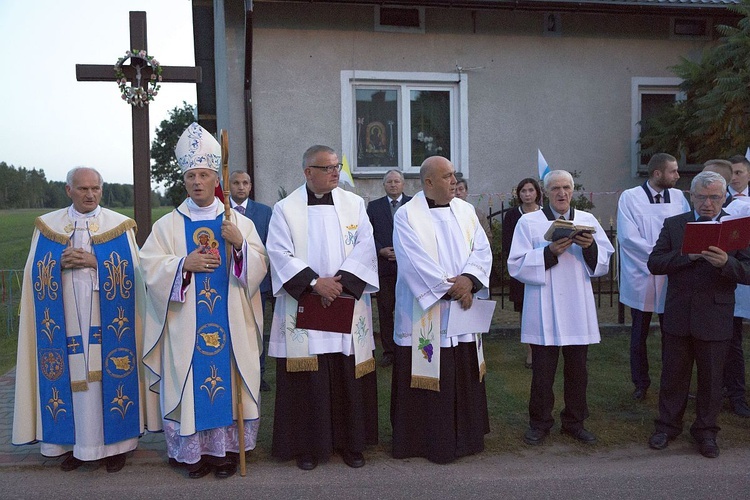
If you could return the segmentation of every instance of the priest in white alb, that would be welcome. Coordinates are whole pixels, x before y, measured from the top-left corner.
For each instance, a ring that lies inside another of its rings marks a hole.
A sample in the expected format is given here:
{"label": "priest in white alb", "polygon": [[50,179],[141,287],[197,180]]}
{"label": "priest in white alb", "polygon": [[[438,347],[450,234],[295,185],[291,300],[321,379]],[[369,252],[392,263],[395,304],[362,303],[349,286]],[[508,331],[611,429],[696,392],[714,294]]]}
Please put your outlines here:
{"label": "priest in white alb", "polygon": [[[267,259],[264,248],[252,221],[231,210],[230,219],[225,220],[223,204],[213,195],[219,183],[218,171],[221,163],[221,147],[214,137],[195,122],[183,132],[175,151],[189,197],[179,207],[157,221],[140,253],[148,300],[144,347],[144,357],[150,390],[159,393],[168,456],[171,464],[186,466],[189,478],[200,478],[213,471],[217,478],[228,478],[236,472],[239,454],[255,447],[259,422],[260,394],[260,376],[259,355],[262,348],[262,314],[259,286],[266,273]],[[245,449],[240,451],[237,421],[238,392],[235,384],[240,380]]]}
{"label": "priest in white alb", "polygon": [[[41,454],[46,456],[68,455],[60,465],[63,471],[77,470],[84,462],[104,459],[107,472],[117,472],[125,465],[127,452],[134,450],[143,431],[147,408],[142,380],[141,356],[145,291],[140,272],[133,220],[99,205],[103,184],[102,176],[95,169],[79,167],[68,172],[65,190],[73,205],[37,218],[24,274],[20,317],[12,442],[17,445],[41,441]],[[158,414],[158,400],[151,398],[151,411]]]}
{"label": "priest in white alb", "polygon": [[[586,444],[595,444],[596,436],[584,427],[584,421],[589,415],[586,396],[588,378],[587,367],[588,346],[600,342],[597,311],[590,278],[605,275],[609,269],[609,261],[614,249],[596,218],[591,214],[570,206],[575,182],[568,171],[555,170],[545,176],[543,185],[550,203],[541,210],[523,215],[516,226],[508,259],[508,274],[525,284],[521,332],[521,341],[531,345],[533,361],[529,409],[529,427],[524,436],[524,442],[530,445],[541,445],[555,422],[552,413],[554,402],[553,384],[561,350],[564,361],[564,407],[561,413],[561,431]],[[592,228],[593,232],[578,233],[573,237],[564,237],[551,242],[544,238],[553,221],[561,218]]]}
{"label": "priest in white alb", "polygon": [[[275,205],[270,223],[267,246],[271,266],[272,286],[276,300],[268,354],[276,358],[277,388],[274,418],[272,455],[283,460],[295,459],[299,469],[311,470],[336,451],[347,465],[357,469],[365,464],[363,453],[367,445],[377,444],[377,398],[370,294],[378,290],[378,270],[373,232],[362,198],[337,186],[342,166],[335,151],[328,146],[311,146],[303,155],[302,168],[307,182]],[[351,323],[341,327],[345,332],[297,328],[298,301],[312,298],[317,301],[323,317],[330,316],[323,310],[353,300],[344,296],[354,297]]]}
{"label": "priest in white alb", "polygon": [[393,456],[397,458],[424,457],[435,463],[449,463],[460,457],[481,452],[484,448],[484,435],[490,431],[484,377],[486,372],[482,344],[482,332],[453,334],[448,328],[452,307],[465,310],[470,314],[478,296],[487,296],[492,260],[490,244],[471,204],[455,197],[456,178],[453,164],[444,157],[435,156],[425,159],[420,170],[422,190],[394,214],[394,248],[399,265],[396,289],[395,344],[391,401],[391,422],[393,429]]}

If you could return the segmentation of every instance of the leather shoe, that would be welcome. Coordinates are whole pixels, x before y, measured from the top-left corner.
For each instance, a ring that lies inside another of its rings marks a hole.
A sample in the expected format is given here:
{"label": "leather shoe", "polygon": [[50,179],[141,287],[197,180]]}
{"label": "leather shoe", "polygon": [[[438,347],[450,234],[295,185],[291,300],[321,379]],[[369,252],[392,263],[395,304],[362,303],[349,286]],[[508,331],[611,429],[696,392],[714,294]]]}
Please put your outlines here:
{"label": "leather shoe", "polygon": [[343,461],[350,467],[355,468],[359,468],[365,466],[365,460],[361,452],[357,452],[343,451],[342,454]]}
{"label": "leather shoe", "polygon": [[648,389],[642,388],[636,388],[632,394],[632,398],[637,401],[642,401],[646,398],[647,390]]}
{"label": "leather shoe", "polygon": [[260,391],[263,392],[267,392],[271,391],[271,387],[265,380],[261,379],[260,386]]}
{"label": "leather shoe", "polygon": [[524,433],[523,441],[528,445],[537,445],[541,444],[549,433],[549,431],[531,427]]}
{"label": "leather shoe", "polygon": [[296,461],[297,467],[303,470],[308,470],[306,471],[312,470],[316,468],[318,464],[317,459],[311,455],[305,454],[297,457]]}
{"label": "leather shoe", "polygon": [[384,354],[379,364],[382,367],[387,367],[392,365],[393,363],[393,355],[391,354]]}
{"label": "leather shoe", "polygon": [[743,398],[736,400],[731,403],[733,413],[738,416],[745,418],[750,418],[750,408]]}
{"label": "leather shoe", "polygon": [[577,440],[585,444],[594,444],[598,441],[595,435],[589,431],[583,428],[573,430],[562,428],[561,431],[562,434],[566,434],[571,436]]}
{"label": "leather shoe", "polygon": [[208,461],[202,458],[201,460],[192,466],[188,473],[188,477],[192,479],[197,479],[201,478],[205,476],[211,472],[212,468],[211,464],[208,463]]}
{"label": "leather shoe", "polygon": [[68,456],[65,459],[60,465],[60,469],[66,472],[74,470],[80,467],[84,462],[78,459],[73,456],[72,452],[69,452]]}
{"label": "leather shoe", "polygon": [[715,438],[703,438],[699,443],[699,451],[704,457],[709,458],[717,458],[720,452],[717,444]]}
{"label": "leather shoe", "polygon": [[235,474],[237,470],[237,465],[233,460],[228,460],[222,464],[215,467],[214,472],[216,478],[223,479],[229,478]]}
{"label": "leather shoe", "polygon": [[650,437],[648,441],[649,447],[656,450],[662,450],[666,448],[668,444],[671,439],[666,433],[662,432],[656,431]]}
{"label": "leather shoe", "polygon": [[110,456],[105,459],[106,469],[108,473],[114,473],[120,471],[124,466],[126,462],[126,453],[122,453],[116,455]]}

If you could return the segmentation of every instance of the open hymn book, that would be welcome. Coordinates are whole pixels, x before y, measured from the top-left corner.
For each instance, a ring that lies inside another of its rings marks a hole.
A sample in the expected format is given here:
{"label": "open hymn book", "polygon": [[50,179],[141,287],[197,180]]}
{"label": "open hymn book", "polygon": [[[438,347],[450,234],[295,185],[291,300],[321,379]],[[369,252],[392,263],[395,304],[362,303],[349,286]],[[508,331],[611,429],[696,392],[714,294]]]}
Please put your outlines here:
{"label": "open hymn book", "polygon": [[578,234],[587,233],[592,234],[596,232],[595,228],[591,226],[581,225],[577,225],[572,221],[568,220],[556,219],[550,226],[544,236],[545,240],[553,242],[565,237],[573,238]]}
{"label": "open hymn book", "polygon": [[750,243],[750,216],[726,216],[717,221],[695,222],[687,222],[681,251],[682,255],[691,254],[697,254],[711,246],[716,246],[727,252],[747,248]]}

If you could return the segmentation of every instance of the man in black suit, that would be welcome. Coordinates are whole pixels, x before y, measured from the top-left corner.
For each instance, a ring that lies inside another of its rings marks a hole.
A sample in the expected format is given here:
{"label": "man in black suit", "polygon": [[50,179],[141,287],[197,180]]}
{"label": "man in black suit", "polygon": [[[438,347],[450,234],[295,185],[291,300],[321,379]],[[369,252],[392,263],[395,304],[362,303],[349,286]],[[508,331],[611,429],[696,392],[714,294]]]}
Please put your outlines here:
{"label": "man in black suit", "polygon": [[726,252],[713,245],[699,254],[682,255],[681,250],[686,224],[698,220],[717,220],[726,214],[721,207],[725,200],[726,180],[714,172],[701,172],[692,180],[691,195],[694,211],[667,218],[648,261],[648,267],[651,274],[669,276],[663,323],[661,384],[659,398],[659,416],[655,422],[655,431],[649,439],[649,446],[654,449],[663,449],[681,433],[694,361],[698,369],[698,388],[696,402],[696,418],[690,430],[703,456],[713,459],[720,454],[716,439],[719,428],[716,423],[722,402],[723,368],[731,335],[735,297],[734,293],[737,283],[750,284],[750,253],[748,249]]}
{"label": "man in black suit", "polygon": [[397,271],[397,265],[393,245],[393,215],[398,208],[412,198],[403,194],[404,180],[403,174],[398,170],[393,169],[386,172],[383,181],[386,196],[371,201],[367,207],[368,216],[373,228],[374,236],[378,258],[378,271],[380,286],[377,296],[377,302],[381,343],[383,348],[383,355],[380,365],[384,367],[390,366],[393,361],[394,342],[393,337],[395,298],[395,290]]}

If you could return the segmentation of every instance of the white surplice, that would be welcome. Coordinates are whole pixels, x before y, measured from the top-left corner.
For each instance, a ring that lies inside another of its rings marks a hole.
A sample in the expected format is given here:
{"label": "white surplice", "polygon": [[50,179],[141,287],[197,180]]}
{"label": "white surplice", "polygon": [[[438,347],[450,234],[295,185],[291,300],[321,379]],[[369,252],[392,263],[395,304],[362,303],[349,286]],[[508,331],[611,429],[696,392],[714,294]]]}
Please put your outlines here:
{"label": "white surplice", "polygon": [[673,188],[669,189],[670,203],[651,203],[643,187],[637,186],[622,192],[618,203],[617,220],[617,238],[620,249],[620,268],[619,301],[628,306],[643,311],[663,313],[666,294],[667,275],[656,276],[650,273],[647,267],[648,258],[662,228],[664,219],[690,210],[689,203],[681,191]]}
{"label": "white surplice", "polygon": [[[297,216],[307,218],[307,255],[303,258],[298,257],[290,225],[283,211],[285,200],[278,202],[274,207],[268,233],[267,248],[271,265],[272,288],[276,300],[268,353],[272,357],[287,358],[286,335],[288,327],[285,315],[287,301],[292,299],[283,288],[283,284],[308,267],[322,277],[333,277],[338,270],[350,272],[366,283],[362,299],[366,303],[369,328],[368,344],[371,350],[375,348],[372,326],[370,294],[378,291],[377,261],[372,227],[366,212],[364,202],[359,196],[336,187],[332,193],[334,205],[303,205],[307,210]],[[341,353],[348,356],[354,354],[353,335],[343,333],[308,330],[309,354]],[[348,204],[359,207],[353,247],[347,256],[337,207],[342,204],[341,197],[348,197]],[[298,196],[307,195],[304,185],[292,194]]]}
{"label": "white surplice", "polygon": [[[735,293],[735,305],[734,316],[750,319],[750,286],[746,285],[738,284]],[[740,197],[732,201],[728,206],[724,208],[724,211],[731,215],[740,216],[750,216],[750,197]]]}
{"label": "white surplice", "polygon": [[[427,310],[438,302],[453,285],[448,279],[467,272],[478,279],[487,291],[489,284],[489,276],[492,265],[492,252],[485,232],[477,221],[474,234],[470,236],[472,242],[471,251],[467,252],[466,238],[456,217],[454,206],[467,202],[454,198],[448,207],[428,209],[438,245],[438,263],[431,257],[410,224],[406,205],[397,211],[394,217],[394,247],[399,265],[396,289],[396,304],[394,332],[394,342],[400,346],[411,346],[413,325],[412,308],[415,296],[422,310]],[[464,334],[447,338],[446,333],[449,316],[450,301],[440,301],[440,347],[455,347],[460,342],[475,342],[475,334]],[[420,191],[411,201],[413,210],[421,203],[427,205],[424,196]],[[469,214],[476,218],[473,209]]]}
{"label": "white surplice", "polygon": [[548,346],[583,345],[598,343],[600,339],[596,306],[590,278],[605,275],[609,269],[609,260],[614,250],[601,226],[592,214],[575,209],[573,223],[596,227],[594,238],[598,247],[596,268],[592,271],[585,263],[581,247],[575,244],[558,257],[558,263],[549,269],[545,269],[544,250],[550,243],[543,238],[552,222],[547,218],[543,210],[522,215],[516,227],[508,259],[508,270],[510,275],[525,284],[521,337],[523,343]]}

